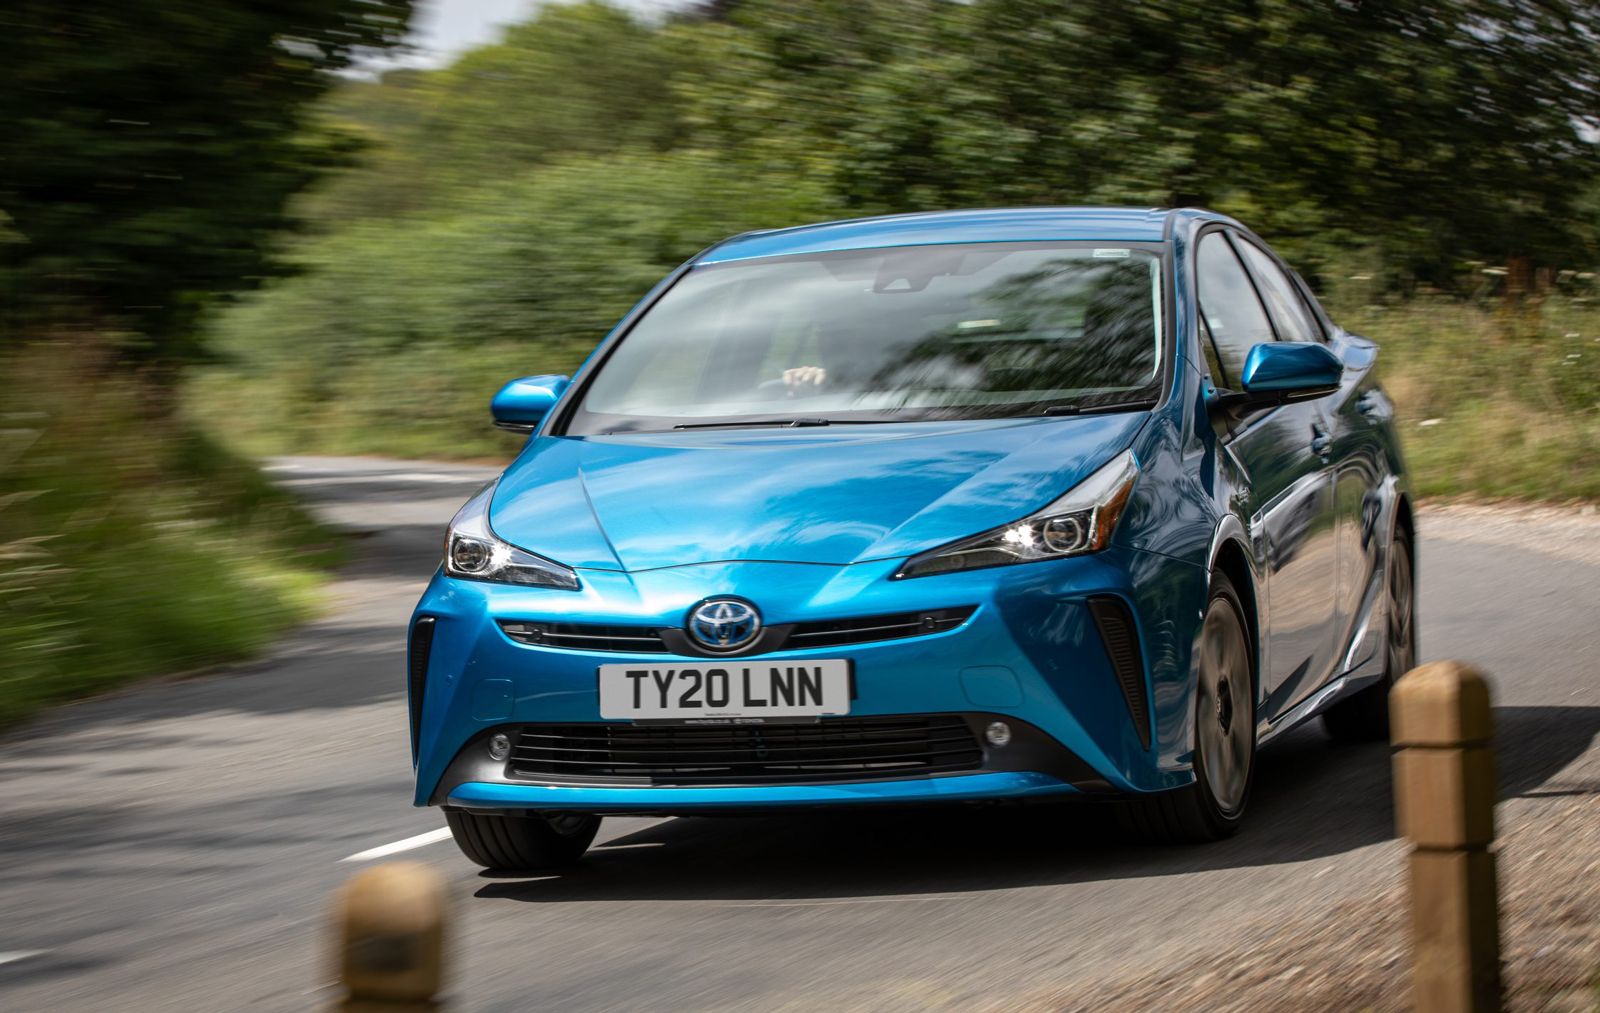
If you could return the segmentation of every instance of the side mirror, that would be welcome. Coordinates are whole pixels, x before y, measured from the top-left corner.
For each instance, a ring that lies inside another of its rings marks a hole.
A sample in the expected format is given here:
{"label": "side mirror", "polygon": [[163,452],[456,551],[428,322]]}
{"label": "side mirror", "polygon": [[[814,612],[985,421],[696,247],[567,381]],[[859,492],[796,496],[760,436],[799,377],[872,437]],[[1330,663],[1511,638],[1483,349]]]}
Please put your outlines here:
{"label": "side mirror", "polygon": [[1323,344],[1311,342],[1271,342],[1256,344],[1249,352],[1240,378],[1242,391],[1219,391],[1215,403],[1222,407],[1262,407],[1309,400],[1326,396],[1339,390],[1345,364]]}
{"label": "side mirror", "polygon": [[491,414],[497,427],[511,432],[532,433],[555,405],[569,384],[569,377],[561,375],[542,375],[513,380],[500,389],[491,400]]}

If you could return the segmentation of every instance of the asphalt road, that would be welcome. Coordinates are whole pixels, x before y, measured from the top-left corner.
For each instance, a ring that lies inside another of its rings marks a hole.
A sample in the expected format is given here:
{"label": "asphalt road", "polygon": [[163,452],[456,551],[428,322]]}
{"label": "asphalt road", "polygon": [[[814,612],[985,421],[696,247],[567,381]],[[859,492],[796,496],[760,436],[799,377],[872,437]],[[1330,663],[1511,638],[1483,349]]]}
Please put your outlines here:
{"label": "asphalt road", "polygon": [[[335,586],[336,609],[257,663],[66,707],[0,743],[0,1010],[305,1010],[331,1000],[328,907],[334,889],[377,849],[429,834],[392,853],[432,863],[449,877],[456,915],[450,995],[458,1010],[965,1008],[1026,995],[1081,978],[1127,975],[1226,946],[1252,925],[1289,923],[1394,883],[1401,846],[1392,839],[1386,747],[1337,745],[1309,726],[1265,750],[1249,827],[1234,840],[1198,848],[1131,847],[1117,841],[1092,809],[975,809],[731,819],[609,819],[587,863],[563,876],[499,878],[482,875],[439,836],[439,814],[412,808],[402,679],[405,617],[436,559],[442,525],[489,469],[366,460],[302,459],[278,462],[276,475],[363,535],[360,559]],[[1422,656],[1472,659],[1495,677],[1504,805],[1513,809],[1593,748],[1600,725],[1600,523],[1554,515],[1465,511],[1425,514],[1420,542]]]}

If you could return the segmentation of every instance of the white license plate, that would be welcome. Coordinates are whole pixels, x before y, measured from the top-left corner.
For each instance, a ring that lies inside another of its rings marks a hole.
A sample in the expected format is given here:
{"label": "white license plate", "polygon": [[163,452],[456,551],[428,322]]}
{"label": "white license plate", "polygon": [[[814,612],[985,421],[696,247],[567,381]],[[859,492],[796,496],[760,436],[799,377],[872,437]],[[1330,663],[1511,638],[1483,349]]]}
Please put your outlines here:
{"label": "white license plate", "polygon": [[707,661],[703,662],[675,662],[663,664],[616,664],[599,666],[600,713],[603,718],[643,720],[660,719],[782,718],[848,715],[851,695],[849,660],[760,663]]}

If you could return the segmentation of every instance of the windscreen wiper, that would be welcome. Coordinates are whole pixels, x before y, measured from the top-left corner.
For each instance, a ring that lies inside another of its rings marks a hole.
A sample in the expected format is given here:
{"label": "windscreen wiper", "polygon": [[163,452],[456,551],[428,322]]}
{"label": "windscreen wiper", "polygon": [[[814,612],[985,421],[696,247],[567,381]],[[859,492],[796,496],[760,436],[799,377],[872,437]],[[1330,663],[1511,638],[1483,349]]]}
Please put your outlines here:
{"label": "windscreen wiper", "polygon": [[792,428],[829,426],[833,424],[832,420],[824,418],[803,418],[708,422],[704,423],[680,424],[673,426],[675,430],[711,428],[760,427],[788,427]]}
{"label": "windscreen wiper", "polygon": [[1065,416],[1087,414],[1114,413],[1149,409],[1155,406],[1157,399],[1150,398],[1139,401],[1082,405],[1070,404],[1046,406],[1040,414],[1047,416]]}

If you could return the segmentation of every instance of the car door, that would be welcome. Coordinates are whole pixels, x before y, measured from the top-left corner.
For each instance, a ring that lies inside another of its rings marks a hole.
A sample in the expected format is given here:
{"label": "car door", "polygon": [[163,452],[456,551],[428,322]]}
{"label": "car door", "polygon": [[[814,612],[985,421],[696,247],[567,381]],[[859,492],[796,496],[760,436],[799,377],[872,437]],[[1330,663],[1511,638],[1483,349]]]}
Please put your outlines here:
{"label": "car door", "polygon": [[[1263,591],[1261,688],[1265,697],[1261,717],[1271,722],[1325,679],[1333,660],[1337,566],[1337,523],[1331,467],[1331,433],[1318,400],[1253,411],[1235,420],[1222,420],[1219,439],[1248,476],[1250,490],[1248,507],[1251,536],[1265,556],[1267,575]],[[1231,234],[1219,229],[1204,233],[1197,247],[1197,286],[1204,336],[1212,342],[1222,379],[1212,378],[1219,387],[1236,387],[1250,347],[1279,338],[1258,286],[1243,264]]]}
{"label": "car door", "polygon": [[1371,341],[1333,328],[1304,283],[1290,272],[1297,292],[1316,320],[1324,340],[1345,365],[1340,389],[1323,401],[1333,440],[1335,498],[1339,529],[1336,648],[1339,659],[1334,675],[1384,665],[1382,627],[1368,622],[1380,607],[1387,548],[1380,525],[1384,515],[1385,485],[1392,476],[1386,427],[1392,424],[1394,409],[1378,383],[1374,368],[1379,348]]}
{"label": "car door", "polygon": [[1361,620],[1368,610],[1379,560],[1378,540],[1373,537],[1379,510],[1378,486],[1381,476],[1382,446],[1375,432],[1375,420],[1387,406],[1371,375],[1374,348],[1360,339],[1344,338],[1332,344],[1301,283],[1269,253],[1245,237],[1236,237],[1236,246],[1254,276],[1282,339],[1327,343],[1346,365],[1340,389],[1316,402],[1327,430],[1335,520],[1334,637],[1329,669],[1311,690],[1365,659],[1353,651]]}

